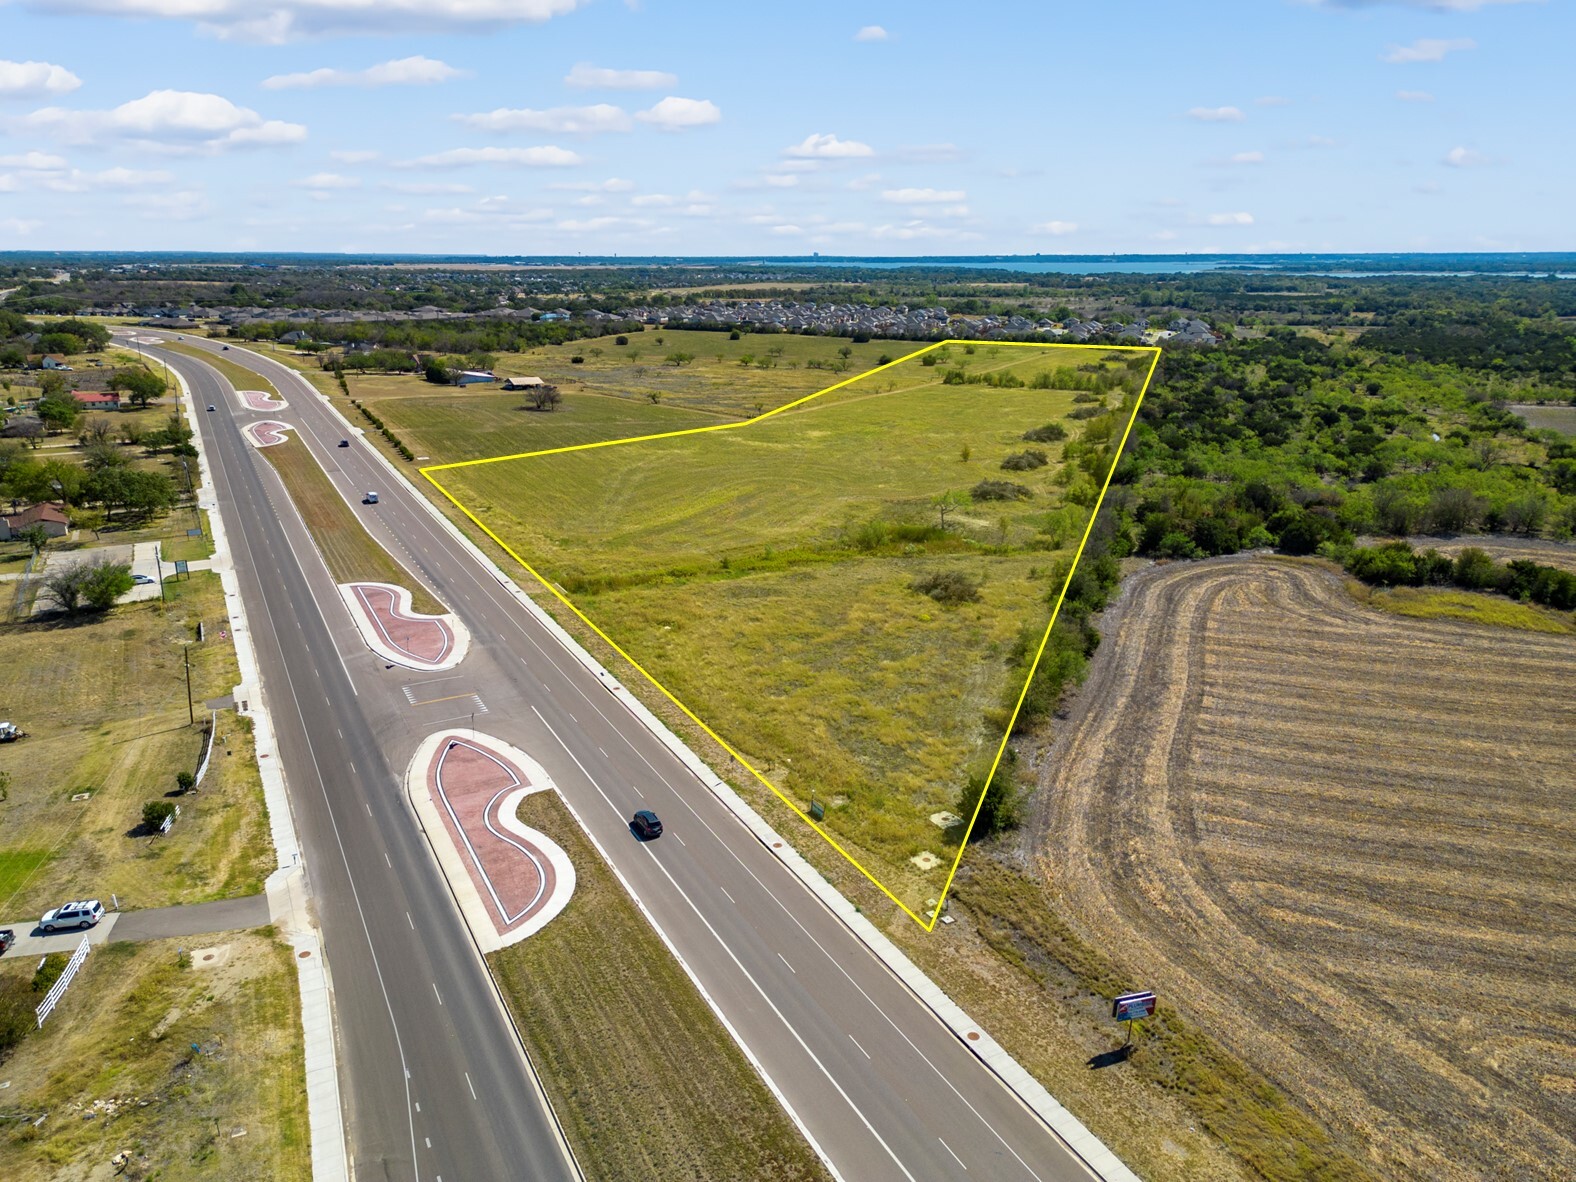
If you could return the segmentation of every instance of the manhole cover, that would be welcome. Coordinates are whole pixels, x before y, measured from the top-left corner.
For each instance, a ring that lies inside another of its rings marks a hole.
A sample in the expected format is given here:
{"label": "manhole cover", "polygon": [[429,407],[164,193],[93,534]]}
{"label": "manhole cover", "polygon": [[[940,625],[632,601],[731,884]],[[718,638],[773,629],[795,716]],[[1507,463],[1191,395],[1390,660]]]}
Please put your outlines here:
{"label": "manhole cover", "polygon": [[967,1033],[967,1038],[972,1041],[977,1041],[980,1037],[979,1033],[975,1031],[971,1031]]}
{"label": "manhole cover", "polygon": [[304,950],[298,953],[298,958],[304,959],[311,957],[311,952],[308,950]]}

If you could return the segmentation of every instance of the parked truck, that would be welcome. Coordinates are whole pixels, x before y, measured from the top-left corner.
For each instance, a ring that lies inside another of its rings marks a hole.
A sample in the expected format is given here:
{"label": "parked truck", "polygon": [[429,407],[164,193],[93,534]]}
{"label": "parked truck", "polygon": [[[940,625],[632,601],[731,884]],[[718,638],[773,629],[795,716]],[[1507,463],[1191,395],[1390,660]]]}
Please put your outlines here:
{"label": "parked truck", "polygon": [[6,721],[0,721],[0,743],[14,742],[27,736],[27,732],[22,731],[13,723]]}

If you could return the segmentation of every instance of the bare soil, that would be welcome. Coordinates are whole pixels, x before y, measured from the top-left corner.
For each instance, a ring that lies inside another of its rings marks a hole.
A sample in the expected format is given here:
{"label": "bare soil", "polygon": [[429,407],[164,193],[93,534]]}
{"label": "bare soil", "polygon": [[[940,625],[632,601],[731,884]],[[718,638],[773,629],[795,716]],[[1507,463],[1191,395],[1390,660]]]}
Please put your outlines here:
{"label": "bare soil", "polygon": [[1154,567],[1128,579],[1073,715],[1044,761],[1020,856],[1047,883],[1058,919],[1294,1098],[1384,1178],[1568,1179],[1576,1175],[1576,1011],[1568,988],[1576,952],[1576,732],[1576,638],[1443,620],[1414,620],[1364,608],[1347,595],[1341,573],[1323,563],[1250,558]]}

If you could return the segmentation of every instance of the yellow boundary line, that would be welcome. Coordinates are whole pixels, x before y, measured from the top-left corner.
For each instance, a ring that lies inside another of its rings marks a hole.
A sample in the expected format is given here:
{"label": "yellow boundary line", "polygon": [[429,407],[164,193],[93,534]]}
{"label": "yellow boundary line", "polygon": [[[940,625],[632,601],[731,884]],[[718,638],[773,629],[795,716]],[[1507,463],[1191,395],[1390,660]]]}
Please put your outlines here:
{"label": "yellow boundary line", "polygon": [[927,933],[934,930],[969,842],[985,798],[983,789],[929,920],[912,910],[842,846],[833,835],[816,822],[596,624],[552,582],[512,548],[435,477],[434,473],[503,462],[748,427],[935,350],[953,344],[1050,349],[1086,349],[1104,352],[1151,353],[1151,363],[1104,480],[1033,660],[984,783],[987,789],[996,774],[1092,530],[1162,353],[1158,347],[990,341],[948,340],[933,343],[887,363],[752,418],[740,421],[423,467],[418,471],[454,506],[729,755],[778,798]]}

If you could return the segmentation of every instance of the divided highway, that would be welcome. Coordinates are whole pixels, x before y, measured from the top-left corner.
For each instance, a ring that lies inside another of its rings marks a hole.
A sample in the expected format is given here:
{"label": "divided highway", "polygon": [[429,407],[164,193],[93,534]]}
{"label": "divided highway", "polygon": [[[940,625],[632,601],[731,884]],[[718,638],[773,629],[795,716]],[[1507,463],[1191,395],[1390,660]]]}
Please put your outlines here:
{"label": "divided highway", "polygon": [[[1008,1090],[651,734],[432,517],[416,492],[395,481],[359,437],[340,449],[346,425],[299,374],[267,358],[231,349],[226,358],[264,372],[291,405],[271,416],[292,423],[371,530],[461,618],[474,640],[465,662],[445,674],[417,674],[389,667],[366,650],[276,476],[240,435],[239,424],[253,418],[215,371],[178,353],[158,353],[216,413],[198,415],[259,655],[332,975],[352,1160],[358,1178],[549,1179],[573,1177],[553,1121],[401,789],[405,768],[422,737],[477,710],[475,726],[529,752],[542,764],[803,1127],[847,1182],[969,1178],[1063,1182],[1092,1176],[1054,1134]],[[639,807],[655,808],[668,827],[661,842],[635,843],[626,820]],[[368,489],[382,494],[376,506],[358,504]]]}

